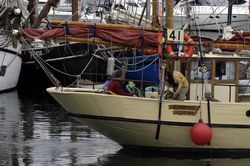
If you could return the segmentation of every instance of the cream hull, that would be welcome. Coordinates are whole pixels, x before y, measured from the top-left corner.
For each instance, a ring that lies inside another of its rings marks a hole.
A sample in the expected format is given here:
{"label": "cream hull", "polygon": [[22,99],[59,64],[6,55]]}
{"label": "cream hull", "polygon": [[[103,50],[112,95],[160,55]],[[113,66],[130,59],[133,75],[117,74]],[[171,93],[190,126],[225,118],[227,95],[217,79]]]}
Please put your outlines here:
{"label": "cream hull", "polygon": [[[198,122],[200,118],[206,123],[208,123],[208,119],[207,102],[193,101],[163,100],[160,121],[158,117],[159,113],[159,100],[155,99],[145,98],[130,97],[115,95],[109,95],[97,93],[87,89],[67,88],[62,89],[48,88],[47,92],[51,94],[64,108],[74,116],[86,123],[91,127],[120,144],[125,146],[136,146],[162,148],[174,148],[197,149],[211,149],[250,150],[250,142],[248,141],[250,137],[250,118],[246,115],[250,108],[250,104],[246,103],[236,103],[214,102],[210,102],[211,113],[212,139],[210,145],[200,146],[193,143],[190,137],[190,130],[193,125]],[[160,125],[159,139],[156,139],[157,124]]]}

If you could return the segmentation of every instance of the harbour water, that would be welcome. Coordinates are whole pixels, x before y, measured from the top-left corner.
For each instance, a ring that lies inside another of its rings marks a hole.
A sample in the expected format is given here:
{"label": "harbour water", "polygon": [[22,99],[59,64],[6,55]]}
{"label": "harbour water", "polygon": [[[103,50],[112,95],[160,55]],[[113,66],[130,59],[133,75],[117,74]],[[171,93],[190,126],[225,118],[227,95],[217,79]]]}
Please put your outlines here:
{"label": "harbour water", "polygon": [[120,148],[120,146],[88,127],[78,123],[69,117],[65,111],[43,90],[29,92],[28,89],[24,91],[16,91],[0,94],[0,165],[19,165],[32,166],[71,165],[82,165],[95,164],[98,160],[99,157],[107,154],[115,154]]}
{"label": "harbour water", "polygon": [[0,94],[0,165],[7,166],[65,166],[86,165],[93,166],[97,165],[132,166],[159,166],[163,165],[186,166],[206,166],[210,165],[217,166],[239,165],[240,166],[249,165],[250,159],[247,154],[234,156],[204,156],[184,154],[168,154],[148,153],[146,154],[132,151],[128,152],[111,140],[84,125],[77,122],[69,116],[57,102],[49,96],[43,88],[42,90],[17,90]]}

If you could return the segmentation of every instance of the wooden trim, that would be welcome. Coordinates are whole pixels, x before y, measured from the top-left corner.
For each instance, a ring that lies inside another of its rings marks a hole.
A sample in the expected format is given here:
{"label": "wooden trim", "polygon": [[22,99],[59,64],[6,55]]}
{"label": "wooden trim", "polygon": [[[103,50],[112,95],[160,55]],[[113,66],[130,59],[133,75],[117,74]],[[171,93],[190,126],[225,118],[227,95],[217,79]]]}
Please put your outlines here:
{"label": "wooden trim", "polygon": [[211,94],[213,97],[215,93],[214,92],[214,88],[215,90],[214,86],[215,82],[214,84],[215,80],[215,78],[216,64],[215,59],[214,59],[212,60],[211,61]]}
{"label": "wooden trim", "polygon": [[189,83],[189,87],[187,95],[187,99],[190,99],[190,84],[192,83],[191,76],[191,71],[192,61],[191,61],[187,63],[186,67],[187,71],[186,69],[187,73],[186,71],[187,77],[187,79]]}
{"label": "wooden trim", "polygon": [[235,85],[236,83],[235,92],[235,102],[239,102],[238,88],[239,84],[239,80],[240,66],[240,60],[237,60],[235,66],[236,64],[235,69],[236,69],[235,72],[236,70],[235,77]]}

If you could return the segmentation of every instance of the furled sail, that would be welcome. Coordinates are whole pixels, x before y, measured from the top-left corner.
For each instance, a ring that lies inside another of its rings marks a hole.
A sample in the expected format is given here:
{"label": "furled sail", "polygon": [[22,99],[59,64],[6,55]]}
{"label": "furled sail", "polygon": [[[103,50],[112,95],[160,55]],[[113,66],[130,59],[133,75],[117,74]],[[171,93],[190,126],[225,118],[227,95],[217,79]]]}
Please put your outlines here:
{"label": "furled sail", "polygon": [[52,26],[52,29],[40,29],[26,28],[22,29],[22,35],[29,38],[36,39],[36,38],[43,39],[50,39],[55,38],[60,39],[76,40],[84,42],[84,39],[91,39],[92,42],[105,41],[111,43],[114,45],[119,45],[132,47],[143,48],[157,48],[160,43],[159,36],[161,33],[155,30],[151,29],[144,29],[139,26],[118,25],[110,24],[101,24],[103,23],[96,24],[84,23],[74,22],[70,26],[67,24],[59,26],[57,25]]}

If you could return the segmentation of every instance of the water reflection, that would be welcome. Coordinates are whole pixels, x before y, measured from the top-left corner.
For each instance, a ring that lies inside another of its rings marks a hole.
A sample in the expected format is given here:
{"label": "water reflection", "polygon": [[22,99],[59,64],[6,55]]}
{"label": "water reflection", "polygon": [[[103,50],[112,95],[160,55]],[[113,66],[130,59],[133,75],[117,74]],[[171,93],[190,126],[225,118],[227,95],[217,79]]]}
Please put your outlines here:
{"label": "water reflection", "polygon": [[141,166],[139,165],[148,166],[156,166],[154,165],[161,166],[233,166],[249,166],[250,160],[249,158],[242,158],[241,154],[235,155],[234,154],[235,157],[226,155],[222,156],[221,155],[213,158],[205,156],[201,156],[197,155],[195,156],[187,154],[177,154],[179,153],[171,154],[164,154],[166,155],[154,153],[155,154],[149,154],[137,153],[129,151],[129,152],[123,149],[114,154],[105,155],[100,157],[99,157],[98,161],[95,165],[108,166]]}
{"label": "water reflection", "polygon": [[120,149],[120,146],[93,130],[71,119],[63,109],[44,91],[36,91],[32,92],[22,91],[15,91],[13,92],[0,94],[0,156],[0,165],[80,165],[94,163],[97,161],[98,156],[115,153],[116,151]]}

